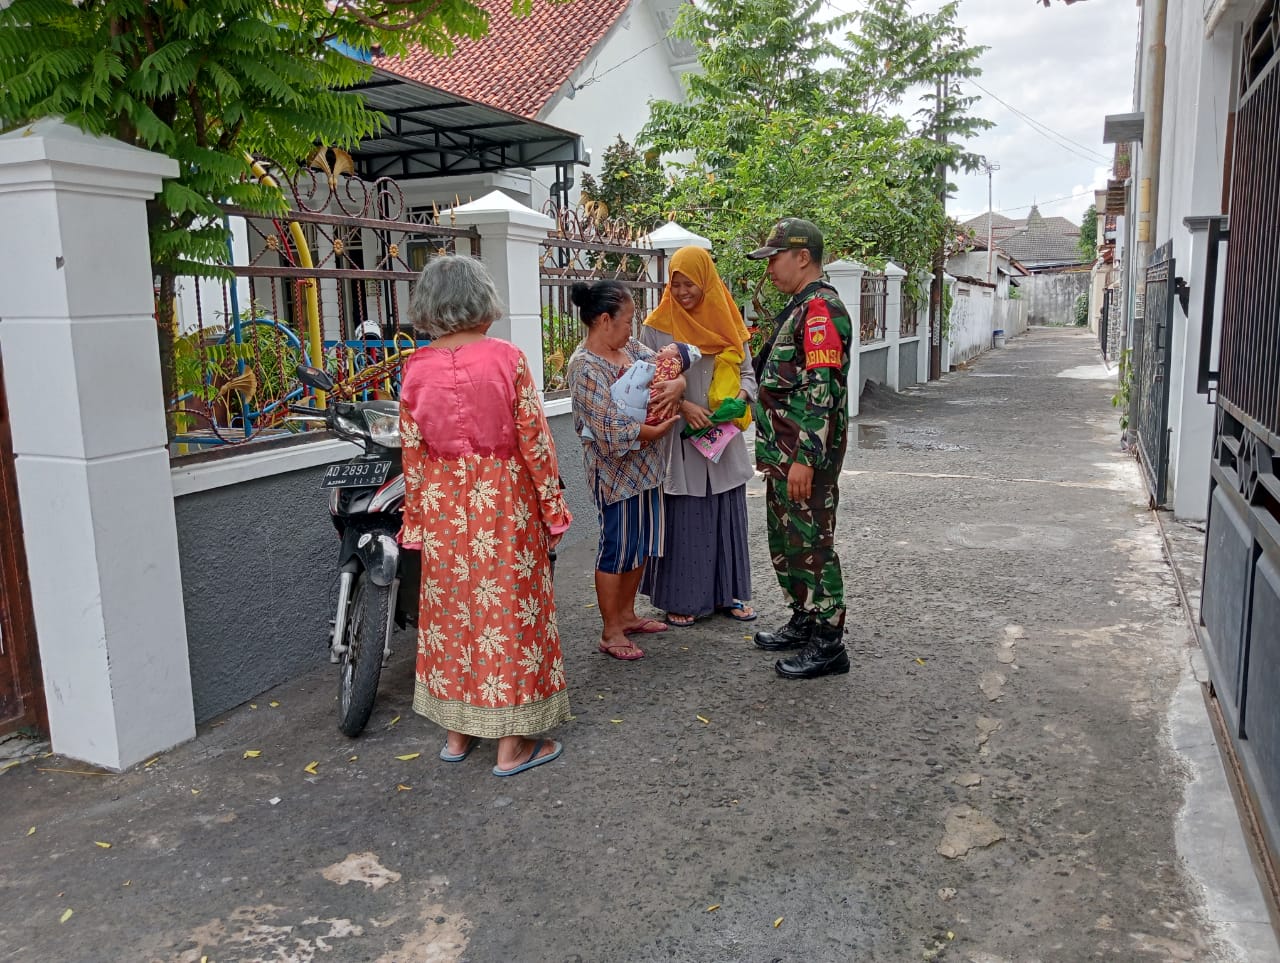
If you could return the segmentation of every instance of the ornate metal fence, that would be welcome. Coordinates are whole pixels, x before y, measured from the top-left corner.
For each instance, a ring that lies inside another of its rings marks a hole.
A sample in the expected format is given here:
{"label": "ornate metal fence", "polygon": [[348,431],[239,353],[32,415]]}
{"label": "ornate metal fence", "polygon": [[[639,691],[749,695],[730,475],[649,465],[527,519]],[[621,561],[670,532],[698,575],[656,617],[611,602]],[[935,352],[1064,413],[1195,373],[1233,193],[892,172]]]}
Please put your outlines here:
{"label": "ornate metal fence", "polygon": [[1135,314],[1133,332],[1133,400],[1136,432],[1140,457],[1153,504],[1158,507],[1165,503],[1167,496],[1169,446],[1169,371],[1171,356],[1174,267],[1171,240],[1163,245],[1152,255],[1146,271],[1142,314]]}
{"label": "ornate metal fence", "polygon": [[631,288],[636,307],[635,326],[637,331],[650,311],[656,307],[666,283],[666,265],[664,252],[638,243],[635,230],[619,220],[594,218],[580,209],[559,209],[549,205],[545,212],[557,222],[543,243],[540,258],[540,272],[544,369],[544,390],[553,397],[565,391],[565,367],[570,356],[582,339],[583,329],[569,295],[574,282],[607,279],[621,280]]}
{"label": "ornate metal fence", "polygon": [[869,275],[862,276],[861,288],[860,343],[866,344],[882,340],[886,337],[887,303],[887,278],[883,275]]}
{"label": "ornate metal fence", "polygon": [[337,397],[397,396],[401,364],[417,345],[404,313],[412,284],[429,256],[454,251],[461,238],[463,251],[479,255],[478,232],[452,226],[437,209],[410,209],[399,185],[387,177],[369,183],[356,177],[308,169],[286,171],[261,161],[255,173],[279,185],[289,211],[275,218],[232,206],[224,207],[229,239],[226,263],[219,266],[234,279],[179,278],[178,333],[172,352],[170,414],[172,454],[179,457],[212,447],[291,436],[303,428],[283,421],[289,404],[308,394],[293,375],[298,362],[325,367],[337,382]]}

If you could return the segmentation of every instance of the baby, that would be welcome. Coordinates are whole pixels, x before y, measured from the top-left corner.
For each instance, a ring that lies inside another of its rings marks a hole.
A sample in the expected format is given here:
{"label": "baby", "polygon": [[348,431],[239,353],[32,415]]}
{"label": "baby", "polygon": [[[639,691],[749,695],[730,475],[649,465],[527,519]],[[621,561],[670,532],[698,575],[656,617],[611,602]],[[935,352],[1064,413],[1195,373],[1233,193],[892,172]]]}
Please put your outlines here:
{"label": "baby", "polygon": [[[674,341],[660,350],[652,360],[641,360],[634,363],[615,381],[610,390],[613,399],[626,414],[633,419],[651,425],[660,423],[663,419],[650,407],[651,387],[671,380],[680,375],[701,358],[701,351],[695,346]],[[588,427],[583,427],[583,437],[589,439],[595,438]]]}

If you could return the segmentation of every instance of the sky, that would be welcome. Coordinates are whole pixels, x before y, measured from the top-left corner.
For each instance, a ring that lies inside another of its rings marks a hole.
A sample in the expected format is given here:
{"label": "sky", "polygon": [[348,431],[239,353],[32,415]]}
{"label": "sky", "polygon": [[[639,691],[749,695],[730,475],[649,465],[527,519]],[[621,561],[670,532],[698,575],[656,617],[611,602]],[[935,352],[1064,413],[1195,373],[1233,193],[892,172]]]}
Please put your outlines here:
{"label": "sky", "polygon": [[[1056,0],[1047,9],[1037,0],[960,0],[959,17],[969,43],[989,47],[979,61],[983,72],[972,92],[983,96],[973,110],[997,125],[974,138],[967,146],[1001,168],[992,175],[993,208],[1011,218],[1025,218],[1034,202],[1043,214],[1064,216],[1077,224],[1092,200],[1092,189],[1106,186],[1114,146],[1101,143],[1105,114],[1131,112],[1138,11],[1134,0],[1086,0],[1068,6]],[[952,172],[949,179],[959,188],[948,203],[949,214],[961,221],[987,210],[987,175]],[[938,0],[912,0],[912,7],[919,12],[938,8]],[[829,0],[829,6],[856,10],[857,0]]]}

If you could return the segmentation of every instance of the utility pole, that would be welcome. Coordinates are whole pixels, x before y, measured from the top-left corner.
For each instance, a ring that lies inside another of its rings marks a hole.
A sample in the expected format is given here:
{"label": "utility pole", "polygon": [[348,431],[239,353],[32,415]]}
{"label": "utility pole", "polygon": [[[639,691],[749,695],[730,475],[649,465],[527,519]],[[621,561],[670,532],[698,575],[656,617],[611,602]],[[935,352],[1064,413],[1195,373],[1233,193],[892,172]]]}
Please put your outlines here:
{"label": "utility pole", "polygon": [[[941,353],[942,345],[941,334],[945,263],[945,241],[946,164],[939,163],[934,171],[937,181],[938,198],[944,212],[944,224],[939,236],[933,264],[933,278],[930,295],[930,337],[929,380],[938,380],[941,376]],[[945,76],[935,84],[935,139],[939,145],[945,143],[942,119],[943,91],[948,80]]]}
{"label": "utility pole", "polygon": [[988,177],[988,255],[987,280],[989,284],[993,283],[993,218],[992,195],[992,173],[1001,169],[999,165],[984,159],[982,166]]}

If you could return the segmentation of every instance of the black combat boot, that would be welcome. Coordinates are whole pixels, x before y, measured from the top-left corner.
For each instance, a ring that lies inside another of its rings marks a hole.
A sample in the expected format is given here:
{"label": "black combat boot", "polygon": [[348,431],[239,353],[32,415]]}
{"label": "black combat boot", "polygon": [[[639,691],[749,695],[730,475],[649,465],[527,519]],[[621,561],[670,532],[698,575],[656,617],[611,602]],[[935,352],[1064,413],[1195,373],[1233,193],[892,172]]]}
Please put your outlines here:
{"label": "black combat boot", "polygon": [[804,647],[810,642],[814,627],[810,614],[802,611],[793,611],[791,618],[787,624],[772,632],[757,632],[754,636],[754,645],[763,650],[777,651]]}
{"label": "black combat boot", "polygon": [[844,632],[843,628],[819,624],[814,626],[812,638],[802,651],[791,657],[775,662],[775,670],[780,677],[788,679],[801,679],[814,678],[829,674],[844,674],[850,671],[850,661],[842,639]]}

